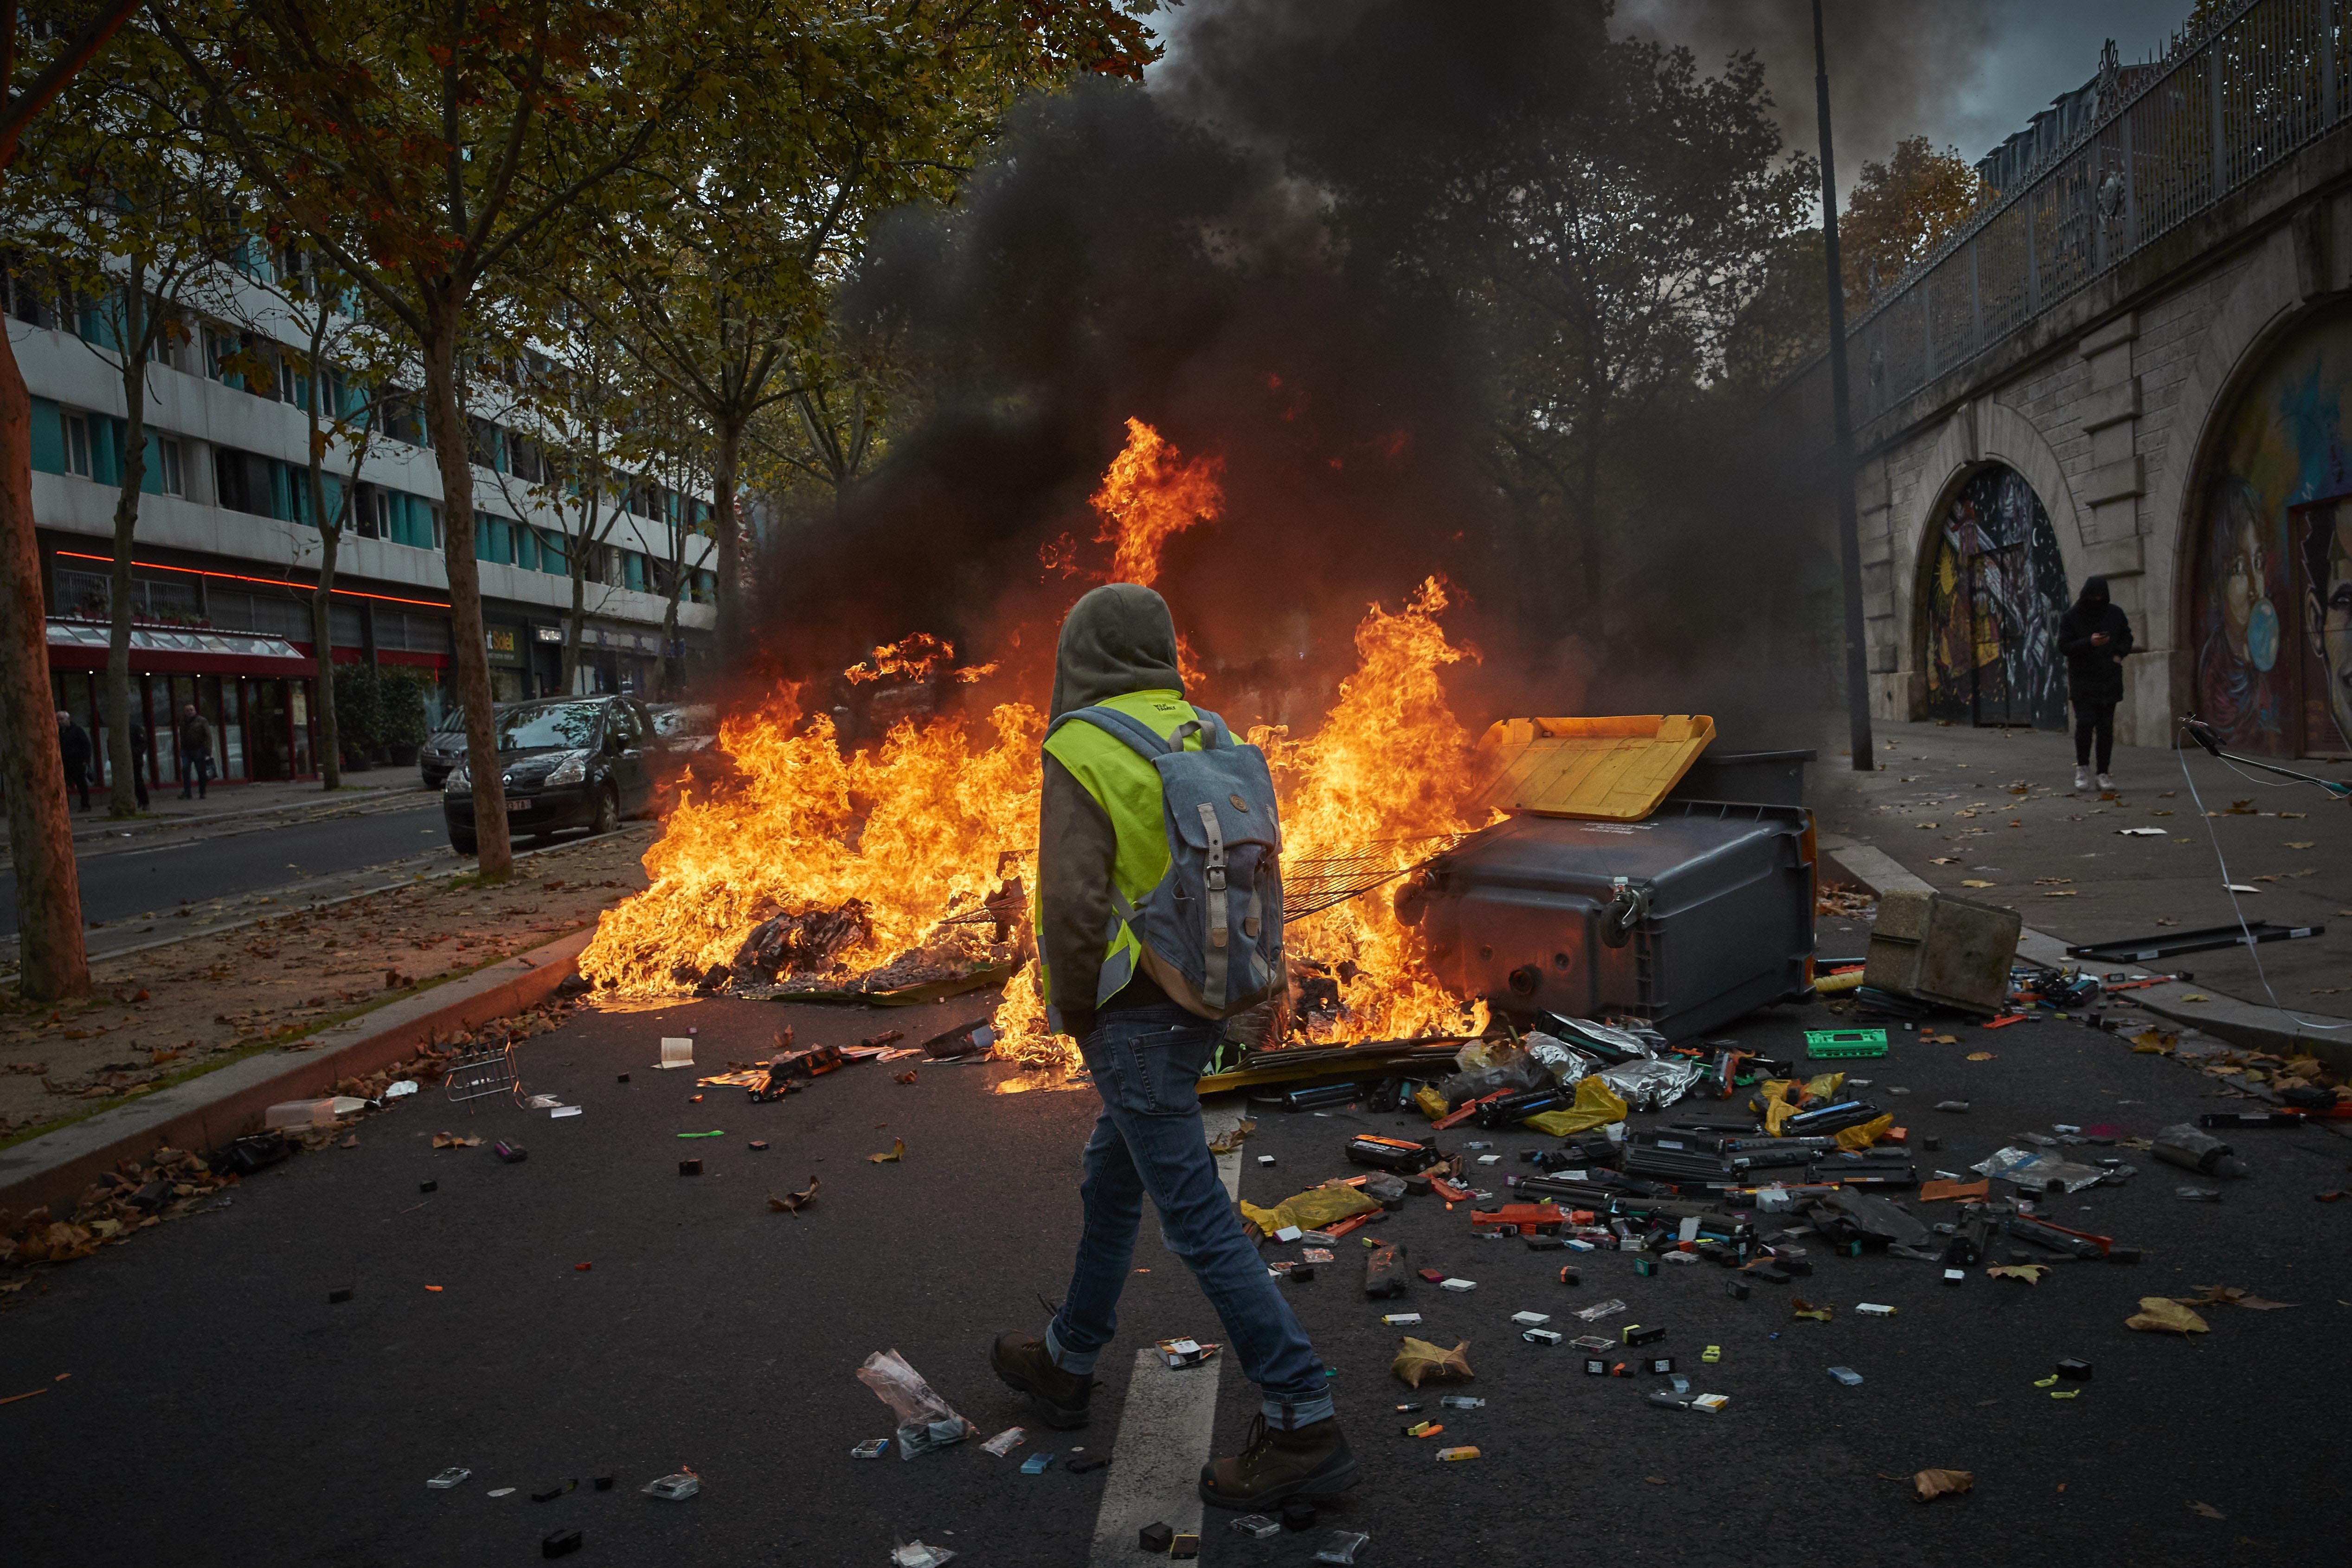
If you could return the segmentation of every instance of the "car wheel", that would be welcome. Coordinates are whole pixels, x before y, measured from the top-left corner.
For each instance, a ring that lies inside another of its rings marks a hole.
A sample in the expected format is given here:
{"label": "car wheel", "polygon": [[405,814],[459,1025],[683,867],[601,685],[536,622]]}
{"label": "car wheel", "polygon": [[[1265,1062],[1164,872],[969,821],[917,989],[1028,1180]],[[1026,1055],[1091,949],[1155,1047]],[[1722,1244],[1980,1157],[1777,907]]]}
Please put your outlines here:
{"label": "car wheel", "polygon": [[590,826],[591,835],[609,834],[616,830],[620,820],[617,795],[613,785],[607,784],[598,791],[595,812]]}
{"label": "car wheel", "polygon": [[475,833],[469,830],[462,830],[453,827],[450,831],[450,840],[452,850],[462,856],[471,857],[478,854],[478,841]]}

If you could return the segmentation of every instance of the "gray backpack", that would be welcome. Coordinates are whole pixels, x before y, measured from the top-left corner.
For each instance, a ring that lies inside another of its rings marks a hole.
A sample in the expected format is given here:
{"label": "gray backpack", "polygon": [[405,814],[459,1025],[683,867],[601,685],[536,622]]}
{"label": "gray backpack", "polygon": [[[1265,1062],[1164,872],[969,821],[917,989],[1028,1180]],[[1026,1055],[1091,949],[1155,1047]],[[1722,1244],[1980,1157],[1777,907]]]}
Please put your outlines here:
{"label": "gray backpack", "polygon": [[[1282,955],[1283,897],[1279,870],[1280,832],[1274,788],[1264,754],[1255,745],[1235,743],[1222,718],[1203,709],[1164,741],[1137,720],[1108,707],[1092,707],[1066,713],[1055,725],[1081,720],[1110,733],[1152,763],[1160,778],[1171,861],[1167,873],[1136,907],[1113,887],[1114,910],[1134,931],[1143,949],[1143,967],[1181,1006],[1205,1018],[1221,1019],[1241,1013],[1276,994],[1285,984]],[[1202,749],[1183,751],[1184,741],[1198,731]]]}

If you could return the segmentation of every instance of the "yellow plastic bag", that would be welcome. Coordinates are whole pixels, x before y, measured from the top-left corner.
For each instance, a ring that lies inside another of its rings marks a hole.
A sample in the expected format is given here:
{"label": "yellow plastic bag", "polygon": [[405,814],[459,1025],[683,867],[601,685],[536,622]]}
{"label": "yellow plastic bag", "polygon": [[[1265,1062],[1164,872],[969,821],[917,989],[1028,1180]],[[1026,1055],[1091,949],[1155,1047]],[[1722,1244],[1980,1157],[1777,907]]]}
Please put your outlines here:
{"label": "yellow plastic bag", "polygon": [[1579,1081],[1575,1101],[1570,1109],[1539,1112],[1524,1119],[1523,1124],[1548,1135],[1564,1136],[1623,1121],[1630,1107],[1597,1077],[1588,1077]]}
{"label": "yellow plastic bag", "polygon": [[1413,1104],[1432,1121],[1441,1119],[1448,1113],[1448,1103],[1432,1086],[1424,1084],[1416,1089],[1412,1096]]}
{"label": "yellow plastic bag", "polygon": [[1270,1237],[1285,1226],[1295,1226],[1302,1230],[1318,1229],[1362,1213],[1379,1212],[1382,1205],[1359,1189],[1341,1185],[1319,1187],[1295,1195],[1271,1209],[1261,1208],[1244,1200],[1240,1204],[1243,1215]]}
{"label": "yellow plastic bag", "polygon": [[1889,1113],[1883,1113],[1870,1121],[1841,1130],[1833,1136],[1840,1148],[1851,1151],[1861,1151],[1870,1147],[1893,1126],[1893,1116]]}

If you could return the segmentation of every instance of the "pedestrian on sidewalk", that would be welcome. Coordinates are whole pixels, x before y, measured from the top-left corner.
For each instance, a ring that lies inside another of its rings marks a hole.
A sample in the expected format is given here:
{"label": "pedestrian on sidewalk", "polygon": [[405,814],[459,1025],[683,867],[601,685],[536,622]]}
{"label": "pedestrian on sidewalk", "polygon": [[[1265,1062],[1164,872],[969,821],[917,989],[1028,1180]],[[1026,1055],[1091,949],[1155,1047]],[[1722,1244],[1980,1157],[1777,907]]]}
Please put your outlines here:
{"label": "pedestrian on sidewalk", "polygon": [[[1324,1366],[1238,1219],[1206,1144],[1196,1085],[1222,1033],[1222,1024],[1178,1003],[1157,978],[1135,909],[1172,864],[1157,765],[1105,729],[1076,721],[1048,732],[1041,806],[1038,909],[1040,965],[1052,1027],[1076,1038],[1103,1107],[1083,1154],[1083,1224],[1068,1292],[1042,1337],[1007,1331],[991,1348],[992,1368],[1052,1427],[1085,1425],[1097,1358],[1114,1336],[1146,1194],[1153,1201],[1167,1246],[1184,1259],[1218,1314],[1244,1375],[1259,1385],[1263,1402],[1244,1452],[1203,1467],[1200,1495],[1215,1506],[1262,1509],[1292,1495],[1328,1497],[1353,1484],[1357,1463],[1339,1428]],[[1178,736],[1183,726],[1211,724],[1184,701],[1173,623],[1164,601],[1149,588],[1123,584],[1095,588],[1077,602],[1061,628],[1051,712],[1056,720],[1083,709],[1108,710],[1190,751],[1202,740]]]}
{"label": "pedestrian on sidewalk", "polygon": [[147,776],[149,765],[149,731],[142,722],[134,718],[131,722],[130,731],[133,763],[132,771],[136,803],[141,811],[148,810],[151,800]]}
{"label": "pedestrian on sidewalk", "polygon": [[203,799],[213,771],[212,731],[193,702],[184,705],[178,731],[181,777],[183,783],[182,800],[190,799],[192,787],[194,798]]}
{"label": "pedestrian on sidewalk", "polygon": [[2075,713],[2074,742],[2077,760],[2073,787],[2079,791],[2094,786],[2093,745],[2095,739],[2095,784],[2102,792],[2115,787],[2110,773],[2115,709],[2123,697],[2123,663],[2134,648],[2133,635],[2126,614],[2111,603],[2105,576],[2086,577],[2076,603],[2061,616],[2058,637],[2060,649],[2068,661],[2069,696]]}
{"label": "pedestrian on sidewalk", "polygon": [[65,784],[69,795],[79,793],[80,810],[90,810],[89,773],[93,753],[89,736],[73,719],[68,710],[59,709],[56,714]]}

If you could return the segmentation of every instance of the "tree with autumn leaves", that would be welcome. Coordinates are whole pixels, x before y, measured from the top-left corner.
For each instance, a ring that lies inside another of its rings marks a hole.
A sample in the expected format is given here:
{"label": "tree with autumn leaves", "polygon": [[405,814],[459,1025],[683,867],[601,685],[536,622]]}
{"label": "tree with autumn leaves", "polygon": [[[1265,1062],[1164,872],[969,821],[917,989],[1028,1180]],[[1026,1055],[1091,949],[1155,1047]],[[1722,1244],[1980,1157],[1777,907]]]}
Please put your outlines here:
{"label": "tree with autumn leaves", "polygon": [[[646,364],[739,433],[777,367],[822,338],[825,287],[861,226],[882,203],[950,184],[1014,93],[1078,70],[1136,76],[1157,51],[1139,17],[1148,0],[983,0],[943,16],[916,2],[863,7],[705,0],[438,0],[404,8],[340,0],[154,0],[143,20],[185,73],[182,126],[239,170],[262,237],[311,248],[412,342],[444,492],[446,559],[483,877],[510,875],[474,544],[473,479],[464,412],[469,379],[493,373],[474,352],[485,317],[540,316],[560,354],[559,279],[579,279],[600,242],[629,235],[601,299],[642,328],[646,280],[676,297],[659,344],[643,333]],[[29,498],[29,404],[11,358],[0,355],[0,508],[12,625],[4,662],[9,804],[25,927],[25,991],[47,998],[87,990],[79,907],[48,708],[44,614]],[[49,43],[32,82],[8,100],[7,142],[138,6],[118,4],[79,30],[37,29]],[[731,647],[741,616],[735,487],[721,477],[714,510],[721,539],[720,644]],[[702,397],[715,363],[733,402]],[[24,33],[7,6],[9,46]]]}

